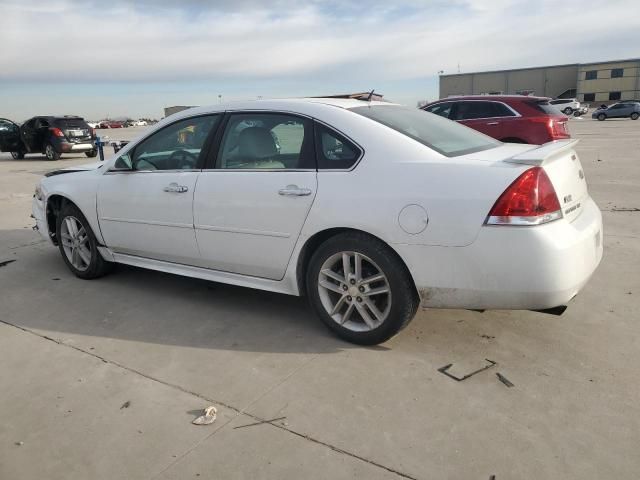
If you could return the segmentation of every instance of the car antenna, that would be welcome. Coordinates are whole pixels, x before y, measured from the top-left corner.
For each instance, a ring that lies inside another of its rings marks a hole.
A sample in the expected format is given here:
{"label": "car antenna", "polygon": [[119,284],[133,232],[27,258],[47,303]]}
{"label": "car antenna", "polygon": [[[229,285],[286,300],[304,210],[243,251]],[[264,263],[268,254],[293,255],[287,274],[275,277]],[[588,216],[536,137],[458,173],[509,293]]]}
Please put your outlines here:
{"label": "car antenna", "polygon": [[375,89],[372,89],[369,93],[366,100],[367,102],[371,102],[372,97],[374,93]]}

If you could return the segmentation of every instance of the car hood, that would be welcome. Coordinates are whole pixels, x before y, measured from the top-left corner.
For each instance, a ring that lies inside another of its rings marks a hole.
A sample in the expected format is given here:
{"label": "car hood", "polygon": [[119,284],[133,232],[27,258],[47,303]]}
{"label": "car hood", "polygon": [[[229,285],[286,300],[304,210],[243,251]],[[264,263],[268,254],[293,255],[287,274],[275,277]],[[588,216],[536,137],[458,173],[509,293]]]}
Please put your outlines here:
{"label": "car hood", "polygon": [[81,165],[54,170],[50,171],[45,174],[46,177],[54,176],[62,174],[69,173],[85,171],[96,170],[104,166],[104,162],[98,161],[99,162],[94,162]]}

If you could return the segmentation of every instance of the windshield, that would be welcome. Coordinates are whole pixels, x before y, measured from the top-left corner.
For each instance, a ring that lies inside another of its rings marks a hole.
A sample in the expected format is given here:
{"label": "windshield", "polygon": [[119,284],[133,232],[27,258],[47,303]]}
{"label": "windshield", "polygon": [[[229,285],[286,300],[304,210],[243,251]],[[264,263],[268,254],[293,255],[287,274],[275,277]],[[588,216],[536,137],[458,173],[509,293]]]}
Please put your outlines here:
{"label": "windshield", "polygon": [[445,156],[452,157],[468,154],[497,147],[501,143],[483,134],[455,122],[418,109],[392,105],[368,106],[356,107],[349,110],[371,119],[401,133],[412,139],[417,141]]}

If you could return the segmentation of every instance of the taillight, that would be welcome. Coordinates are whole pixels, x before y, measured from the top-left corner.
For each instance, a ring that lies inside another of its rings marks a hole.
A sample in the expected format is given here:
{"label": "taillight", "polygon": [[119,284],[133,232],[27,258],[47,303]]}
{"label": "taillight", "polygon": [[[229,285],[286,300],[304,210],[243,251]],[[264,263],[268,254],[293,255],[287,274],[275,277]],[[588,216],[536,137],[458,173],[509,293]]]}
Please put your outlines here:
{"label": "taillight", "polygon": [[61,129],[53,127],[49,129],[53,135],[59,137],[63,137],[65,136]]}
{"label": "taillight", "polygon": [[562,218],[562,211],[554,188],[543,168],[539,167],[533,167],[522,174],[502,193],[490,211],[485,222],[488,225],[538,225]]}
{"label": "taillight", "polygon": [[96,132],[95,129],[90,127],[90,133],[91,137],[95,137],[96,136]]}

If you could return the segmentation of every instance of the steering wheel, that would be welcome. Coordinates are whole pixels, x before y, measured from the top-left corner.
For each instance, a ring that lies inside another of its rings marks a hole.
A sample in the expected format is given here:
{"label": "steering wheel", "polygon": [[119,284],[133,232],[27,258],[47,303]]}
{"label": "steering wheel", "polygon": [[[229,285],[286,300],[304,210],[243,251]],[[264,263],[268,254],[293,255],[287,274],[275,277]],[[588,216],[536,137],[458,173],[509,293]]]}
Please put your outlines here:
{"label": "steering wheel", "polygon": [[191,169],[195,168],[197,162],[198,156],[186,150],[182,149],[178,149],[172,153],[168,159],[169,164],[177,163],[177,169]]}

